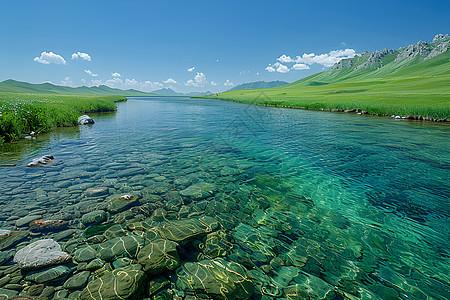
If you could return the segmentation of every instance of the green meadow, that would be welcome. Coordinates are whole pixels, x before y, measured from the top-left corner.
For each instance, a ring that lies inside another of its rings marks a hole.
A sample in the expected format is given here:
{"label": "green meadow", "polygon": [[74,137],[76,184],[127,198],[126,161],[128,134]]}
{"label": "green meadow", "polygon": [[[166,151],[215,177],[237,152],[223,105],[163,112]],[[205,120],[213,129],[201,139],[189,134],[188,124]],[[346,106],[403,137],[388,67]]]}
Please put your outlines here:
{"label": "green meadow", "polygon": [[31,132],[38,133],[46,132],[52,128],[60,126],[73,126],[77,124],[78,117],[86,113],[97,112],[111,112],[116,110],[116,102],[126,101],[126,97],[120,96],[69,95],[41,94],[27,94],[0,92],[0,144],[5,142],[14,141]]}
{"label": "green meadow", "polygon": [[341,109],[345,110],[358,109],[372,114],[419,115],[440,119],[445,118],[450,118],[450,50],[445,53],[425,61],[414,60],[395,62],[389,55],[385,57],[384,65],[381,67],[375,66],[371,68],[356,68],[364,62],[365,57],[355,58],[355,67],[334,68],[302,79],[284,86],[270,89],[248,90],[236,90],[210,96],[217,99],[250,104],[281,107],[291,107],[324,110]]}

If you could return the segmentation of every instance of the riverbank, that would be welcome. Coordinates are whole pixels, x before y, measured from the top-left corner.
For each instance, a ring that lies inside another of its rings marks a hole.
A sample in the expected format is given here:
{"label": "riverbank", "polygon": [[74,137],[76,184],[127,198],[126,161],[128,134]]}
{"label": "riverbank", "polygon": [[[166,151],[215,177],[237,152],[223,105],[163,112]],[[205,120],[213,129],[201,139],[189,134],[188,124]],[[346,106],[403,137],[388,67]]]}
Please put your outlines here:
{"label": "riverbank", "polygon": [[123,96],[102,96],[80,95],[59,95],[37,94],[0,93],[0,144],[7,142],[18,140],[25,135],[33,132],[34,134],[45,132],[55,127],[68,126],[76,126],[78,117],[83,114],[97,112],[111,112],[117,109],[115,103],[120,102],[127,101],[127,98]]}
{"label": "riverbank", "polygon": [[450,120],[450,90],[449,86],[450,76],[440,76],[418,77],[384,80],[368,80],[356,82],[344,82],[319,86],[286,86],[277,88],[258,90],[237,90],[209,96],[194,96],[198,98],[208,98],[264,106],[294,108],[317,110],[357,112],[365,114],[406,117],[434,121]]}

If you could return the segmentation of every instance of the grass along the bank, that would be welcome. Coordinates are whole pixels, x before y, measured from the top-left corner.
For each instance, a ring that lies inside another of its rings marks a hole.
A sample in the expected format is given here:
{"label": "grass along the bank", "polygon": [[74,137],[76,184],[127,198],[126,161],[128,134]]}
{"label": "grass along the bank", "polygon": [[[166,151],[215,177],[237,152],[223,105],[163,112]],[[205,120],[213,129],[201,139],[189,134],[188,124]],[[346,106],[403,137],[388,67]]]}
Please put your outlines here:
{"label": "grass along the bank", "polygon": [[35,94],[4,93],[0,92],[0,144],[19,139],[24,135],[32,132],[39,133],[47,131],[54,127],[63,126],[73,126],[77,124],[78,117],[85,113],[98,112],[110,112],[116,110],[116,102],[126,101],[126,97],[120,96],[101,96],[79,95],[57,95]]}
{"label": "grass along the bank", "polygon": [[282,87],[262,90],[239,90],[222,93],[217,96],[208,96],[207,98],[217,99],[250,104],[283,107],[293,107],[313,109],[324,109],[328,110],[337,109],[349,110],[354,109],[360,109],[369,113],[388,115],[394,114],[403,116],[410,115],[420,115],[440,119],[450,118],[450,75],[441,75],[439,76],[424,76],[381,79],[380,78],[356,81],[345,81],[337,83],[315,86],[297,86],[293,84]]}

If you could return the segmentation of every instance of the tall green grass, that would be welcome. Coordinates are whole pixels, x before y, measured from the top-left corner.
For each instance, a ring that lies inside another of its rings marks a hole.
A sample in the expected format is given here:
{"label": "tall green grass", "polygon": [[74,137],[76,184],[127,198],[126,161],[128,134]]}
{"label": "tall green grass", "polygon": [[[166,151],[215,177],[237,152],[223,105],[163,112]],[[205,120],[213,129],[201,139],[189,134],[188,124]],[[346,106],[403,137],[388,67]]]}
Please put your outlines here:
{"label": "tall green grass", "polygon": [[45,132],[55,127],[62,126],[72,126],[76,125],[79,116],[86,113],[97,112],[110,112],[116,110],[115,102],[126,101],[126,98],[122,96],[98,96],[58,95],[30,94],[0,93],[0,144],[21,138],[24,134]]}

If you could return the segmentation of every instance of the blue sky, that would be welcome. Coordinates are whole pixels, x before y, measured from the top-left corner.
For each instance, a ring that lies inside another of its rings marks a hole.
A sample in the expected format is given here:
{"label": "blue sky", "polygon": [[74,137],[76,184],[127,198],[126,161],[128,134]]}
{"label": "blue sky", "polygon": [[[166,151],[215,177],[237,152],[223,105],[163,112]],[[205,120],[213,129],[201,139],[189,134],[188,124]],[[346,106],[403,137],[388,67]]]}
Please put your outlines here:
{"label": "blue sky", "polygon": [[74,86],[104,84],[121,88],[133,88],[149,91],[163,87],[170,87],[177,91],[222,91],[241,83],[262,80],[282,80],[291,82],[328,68],[334,61],[366,50],[373,51],[385,48],[394,49],[422,40],[431,41],[436,33],[450,33],[450,1],[316,1],[151,1],[131,0],[61,1],[4,1],[0,13],[0,80],[13,79],[35,83],[49,82]]}

